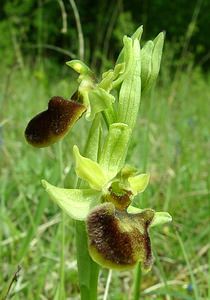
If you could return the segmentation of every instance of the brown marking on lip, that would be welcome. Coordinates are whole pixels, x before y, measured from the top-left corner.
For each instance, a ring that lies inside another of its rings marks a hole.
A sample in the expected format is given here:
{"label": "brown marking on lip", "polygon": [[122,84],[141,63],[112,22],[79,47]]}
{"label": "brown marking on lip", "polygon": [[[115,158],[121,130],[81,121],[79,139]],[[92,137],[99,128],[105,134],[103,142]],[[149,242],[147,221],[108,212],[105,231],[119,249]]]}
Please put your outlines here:
{"label": "brown marking on lip", "polygon": [[147,269],[151,266],[152,258],[150,240],[148,232],[148,227],[151,221],[154,216],[154,212],[151,210],[146,210],[140,214],[128,214],[125,210],[124,212],[115,210],[113,203],[105,203],[95,208],[89,215],[87,221],[87,229],[89,241],[89,245],[90,253],[95,261],[105,267],[117,269],[128,269],[134,266],[138,261],[142,261],[145,269]]}
{"label": "brown marking on lip", "polygon": [[48,109],[40,113],[30,120],[26,128],[25,133],[25,137],[28,142],[32,145],[36,147],[46,147],[56,142],[64,136],[74,124],[82,115],[85,112],[86,108],[83,104],[70,100],[66,100],[58,96],[54,96],[56,97],[52,97],[48,104]]}
{"label": "brown marking on lip", "polygon": [[143,262],[143,267],[145,270],[149,270],[151,267],[153,260],[151,248],[151,243],[148,231],[150,225],[154,217],[155,212],[151,209],[146,209],[140,213],[136,214],[132,214],[144,228],[144,233],[142,239],[142,245],[144,249]]}

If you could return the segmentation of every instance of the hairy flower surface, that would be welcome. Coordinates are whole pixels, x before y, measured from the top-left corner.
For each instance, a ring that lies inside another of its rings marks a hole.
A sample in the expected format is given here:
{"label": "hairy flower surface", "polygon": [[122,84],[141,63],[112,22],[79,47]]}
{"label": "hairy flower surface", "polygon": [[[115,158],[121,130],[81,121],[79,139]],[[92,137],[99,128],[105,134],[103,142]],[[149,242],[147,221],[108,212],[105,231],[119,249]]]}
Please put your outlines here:
{"label": "hairy flower surface", "polygon": [[148,230],[151,223],[154,217],[155,213],[152,209],[148,209],[144,210],[140,213],[135,214],[131,214],[126,211],[118,211],[112,203],[104,203],[93,209],[88,216],[87,221],[87,229],[89,241],[89,250],[92,257],[96,262],[103,266],[108,268],[124,270],[132,268],[141,260],[143,269],[147,271],[151,268],[152,260],[151,245]]}
{"label": "hairy flower surface", "polygon": [[40,113],[30,120],[25,131],[25,135],[27,142],[35,147],[46,147],[57,142],[67,134],[69,130],[74,124],[82,115],[86,111],[86,107],[82,104],[71,100],[66,100],[58,96],[54,96],[56,97],[51,98],[48,104],[48,109]]}

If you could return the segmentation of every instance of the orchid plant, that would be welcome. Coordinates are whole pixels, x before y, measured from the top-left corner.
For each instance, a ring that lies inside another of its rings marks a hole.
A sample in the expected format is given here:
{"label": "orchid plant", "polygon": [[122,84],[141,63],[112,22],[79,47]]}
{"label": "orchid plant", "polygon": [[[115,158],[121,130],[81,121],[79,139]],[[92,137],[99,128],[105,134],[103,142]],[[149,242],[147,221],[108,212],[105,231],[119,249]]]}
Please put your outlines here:
{"label": "orchid plant", "polygon": [[123,37],[123,47],[114,67],[102,74],[101,80],[97,80],[93,71],[81,61],[77,60],[70,61],[66,64],[78,73],[78,88],[69,101],[57,96],[52,98],[48,104],[48,109],[34,117],[29,123],[25,131],[26,140],[35,147],[47,147],[63,138],[78,119],[84,114],[86,121],[92,123],[84,151],[80,151],[75,144],[73,148],[76,175],[81,179],[76,189],[68,189],[55,186],[42,179],[42,184],[51,199],[70,217],[76,221],[77,257],[81,299],[88,300],[97,299],[97,283],[99,266],[111,269],[122,270],[131,269],[140,263],[143,271],[150,271],[153,262],[149,232],[149,228],[171,221],[171,216],[166,212],[156,212],[151,208],[145,209],[133,206],[134,198],[145,190],[149,181],[149,174],[141,173],[135,168],[125,164],[128,149],[137,118],[140,104],[141,94],[151,89],[159,72],[165,34],[161,33],[152,41],[148,41],[141,50],[140,43],[143,28],[139,27],[131,37]]}

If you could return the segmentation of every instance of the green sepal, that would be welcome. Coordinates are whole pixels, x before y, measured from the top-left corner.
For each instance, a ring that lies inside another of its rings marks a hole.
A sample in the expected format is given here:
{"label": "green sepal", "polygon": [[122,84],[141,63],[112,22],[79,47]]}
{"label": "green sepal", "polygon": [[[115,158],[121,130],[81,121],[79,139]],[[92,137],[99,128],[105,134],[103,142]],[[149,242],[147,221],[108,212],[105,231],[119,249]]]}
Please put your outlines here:
{"label": "green sepal", "polygon": [[72,218],[76,220],[84,220],[88,217],[87,216],[92,208],[99,204],[100,197],[100,193],[96,191],[89,189],[66,189],[57,187],[52,185],[46,181],[42,179],[42,184],[48,194],[53,201],[65,212]]}
{"label": "green sepal", "polygon": [[114,96],[110,94],[103,89],[99,87],[97,87],[89,91],[88,96],[89,100],[89,104],[90,104],[86,114],[86,118],[88,121],[92,121],[95,117],[96,114],[105,110],[111,108],[112,104],[115,100]]}
{"label": "green sepal", "polygon": [[120,170],[123,167],[125,160],[128,148],[131,131],[127,124],[121,123],[114,123],[110,126],[107,138],[104,144],[99,163],[100,163],[100,165],[108,176],[109,179],[112,179]]}
{"label": "green sepal", "polygon": [[146,188],[149,182],[150,175],[148,174],[139,174],[141,175],[132,176],[128,178],[128,181],[130,185],[131,190],[134,196],[135,195],[139,193],[142,193]]}
{"label": "green sepal", "polygon": [[[153,219],[150,225],[150,227],[152,227],[165,224],[166,223],[168,223],[172,221],[172,216],[167,212],[155,212],[154,218]],[[130,205],[127,210],[129,214],[130,213],[137,214],[142,212],[145,209],[142,209],[135,207],[131,205]]]}
{"label": "green sepal", "polygon": [[66,65],[67,65],[73,69],[75,71],[81,75],[87,75],[92,76],[94,75],[90,68],[83,62],[79,60],[72,60],[67,62],[66,61]]}
{"label": "green sepal", "polygon": [[96,162],[95,162],[88,158],[83,157],[79,152],[79,150],[77,146],[76,145],[73,147],[73,151],[76,163],[75,170],[77,174],[77,176],[86,181],[89,183],[90,187],[96,190],[100,191],[107,182],[107,177],[101,166]]}

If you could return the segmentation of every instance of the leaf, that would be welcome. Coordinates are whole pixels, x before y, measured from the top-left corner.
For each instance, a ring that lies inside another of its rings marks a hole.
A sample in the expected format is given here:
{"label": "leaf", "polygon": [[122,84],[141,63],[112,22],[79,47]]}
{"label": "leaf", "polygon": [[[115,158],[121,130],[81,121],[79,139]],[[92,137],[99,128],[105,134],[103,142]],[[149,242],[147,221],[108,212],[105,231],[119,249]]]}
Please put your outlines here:
{"label": "leaf", "polygon": [[150,175],[148,174],[140,174],[140,175],[128,177],[128,181],[130,184],[131,189],[133,194],[135,195],[139,193],[142,193],[146,188],[149,182]]}
{"label": "leaf", "polygon": [[78,147],[76,145],[73,147],[74,157],[75,155],[76,165],[75,170],[78,176],[89,183],[90,187],[96,190],[100,191],[107,182],[107,177],[105,173],[101,167],[98,163],[91,160],[80,155]]}
{"label": "leaf", "polygon": [[99,204],[100,197],[100,193],[90,189],[70,189],[60,188],[52,185],[46,181],[42,179],[42,184],[46,191],[49,195],[51,199],[52,200],[64,211],[72,218],[76,220],[85,220],[91,209],[95,206]]}

